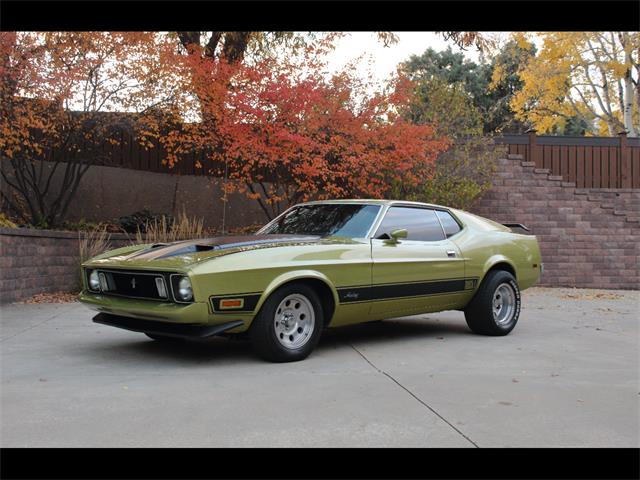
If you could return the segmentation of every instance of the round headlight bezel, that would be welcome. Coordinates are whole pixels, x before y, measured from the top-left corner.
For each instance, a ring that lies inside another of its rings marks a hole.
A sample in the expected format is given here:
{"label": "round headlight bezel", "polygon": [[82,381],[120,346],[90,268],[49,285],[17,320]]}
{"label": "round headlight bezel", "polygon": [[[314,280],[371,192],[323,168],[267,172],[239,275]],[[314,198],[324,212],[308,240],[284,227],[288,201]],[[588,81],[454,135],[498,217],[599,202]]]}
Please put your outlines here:
{"label": "round headlight bezel", "polygon": [[193,302],[193,290],[192,285],[188,276],[181,276],[177,282],[177,286],[176,299],[182,302]]}
{"label": "round headlight bezel", "polygon": [[100,286],[99,275],[97,270],[91,270],[88,277],[88,286],[89,290],[96,292],[100,291]]}

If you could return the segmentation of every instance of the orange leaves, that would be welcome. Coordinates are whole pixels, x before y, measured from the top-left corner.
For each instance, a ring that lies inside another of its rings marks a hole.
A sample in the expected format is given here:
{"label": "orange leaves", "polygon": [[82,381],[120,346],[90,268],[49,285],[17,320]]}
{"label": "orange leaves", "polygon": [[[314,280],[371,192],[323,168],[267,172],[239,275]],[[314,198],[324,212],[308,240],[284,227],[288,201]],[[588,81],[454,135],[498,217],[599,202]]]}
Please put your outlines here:
{"label": "orange leaves", "polygon": [[[417,182],[414,172],[433,163],[438,154],[449,146],[446,139],[436,138],[430,126],[407,124],[399,115],[409,102],[413,87],[407,79],[399,76],[383,91],[372,91],[370,80],[361,78],[355,64],[347,65],[342,71],[328,75],[325,54],[333,47],[331,35],[298,50],[296,54],[259,58],[249,62],[229,62],[200,48],[178,49],[175,36],[150,32],[67,32],[0,34],[0,39],[1,58],[0,67],[3,106],[10,97],[11,115],[3,115],[0,131],[10,131],[13,141],[0,136],[0,147],[6,155],[13,155],[28,142],[39,142],[29,133],[34,127],[59,139],[70,129],[91,124],[89,139],[107,138],[117,121],[105,114],[116,111],[127,112],[127,128],[133,126],[145,147],[159,142],[166,152],[166,164],[188,160],[218,176],[225,171],[229,181],[226,185],[269,204],[315,198],[342,197],[383,197],[392,181]],[[69,115],[69,110],[82,110],[84,116]],[[29,98],[31,102],[17,102],[18,95]]]}
{"label": "orange leaves", "polygon": [[[296,200],[329,197],[380,197],[385,195],[391,180],[418,182],[411,173],[435,161],[436,156],[448,147],[448,139],[435,139],[432,127],[408,124],[396,116],[396,112],[408,102],[411,89],[406,79],[397,79],[390,93],[379,92],[373,95],[357,88],[362,85],[350,70],[328,78],[313,68],[300,69],[299,65],[271,60],[252,66],[235,66],[233,84],[242,84],[244,89],[225,93],[224,101],[207,103],[207,107],[216,106],[224,110],[214,115],[210,110],[206,112],[216,119],[214,129],[208,131],[207,140],[211,142],[211,134],[222,140],[223,147],[216,157],[228,161],[230,178],[241,184],[270,183],[288,188]],[[259,198],[266,203],[276,202],[281,196],[266,188],[262,195],[257,191],[248,194],[253,198]],[[211,87],[207,98],[214,96],[215,87]]]}

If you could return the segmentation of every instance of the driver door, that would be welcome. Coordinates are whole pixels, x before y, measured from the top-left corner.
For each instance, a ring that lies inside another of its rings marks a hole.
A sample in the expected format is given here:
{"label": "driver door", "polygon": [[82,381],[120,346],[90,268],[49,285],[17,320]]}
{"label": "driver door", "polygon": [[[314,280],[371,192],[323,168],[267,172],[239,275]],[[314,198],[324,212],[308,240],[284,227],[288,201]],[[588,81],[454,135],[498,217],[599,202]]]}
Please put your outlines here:
{"label": "driver door", "polygon": [[[381,318],[386,316],[409,315],[455,308],[466,298],[465,291],[469,286],[464,277],[465,273],[464,261],[458,248],[452,241],[447,240],[442,226],[434,209],[414,206],[392,206],[387,211],[371,242],[372,248],[372,301],[370,313],[373,317]],[[406,229],[408,233],[407,238],[396,241],[390,238],[389,233],[398,229]]]}

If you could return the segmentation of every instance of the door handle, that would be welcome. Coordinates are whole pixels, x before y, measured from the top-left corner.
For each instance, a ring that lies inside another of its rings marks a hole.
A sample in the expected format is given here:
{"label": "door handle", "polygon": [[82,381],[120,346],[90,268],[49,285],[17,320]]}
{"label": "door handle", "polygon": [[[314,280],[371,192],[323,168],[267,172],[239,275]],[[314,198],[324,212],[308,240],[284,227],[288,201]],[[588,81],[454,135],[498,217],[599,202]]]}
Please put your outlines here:
{"label": "door handle", "polygon": [[453,250],[447,250],[446,252],[448,257],[452,257],[450,258],[456,257],[456,252]]}

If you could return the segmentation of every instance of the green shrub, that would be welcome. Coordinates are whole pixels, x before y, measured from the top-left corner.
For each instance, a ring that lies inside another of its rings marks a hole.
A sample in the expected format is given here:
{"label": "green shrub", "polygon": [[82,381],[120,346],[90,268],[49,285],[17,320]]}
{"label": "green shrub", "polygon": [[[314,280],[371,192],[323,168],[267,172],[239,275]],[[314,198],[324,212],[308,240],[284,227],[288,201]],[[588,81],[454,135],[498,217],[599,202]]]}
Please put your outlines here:
{"label": "green shrub", "polygon": [[174,223],[174,220],[172,216],[167,214],[163,214],[153,213],[146,209],[138,211],[126,216],[119,217],[119,225],[125,232],[129,233],[146,232],[147,225],[152,224],[156,224],[163,221],[170,225]]}
{"label": "green shrub", "polygon": [[422,173],[423,182],[416,186],[410,186],[400,183],[391,184],[389,198],[424,202],[462,209],[467,209],[484,193],[492,186],[491,180],[495,170],[496,160],[506,153],[504,146],[494,146],[492,138],[478,137],[471,137],[465,141],[454,144],[449,150],[441,155],[436,162]]}

